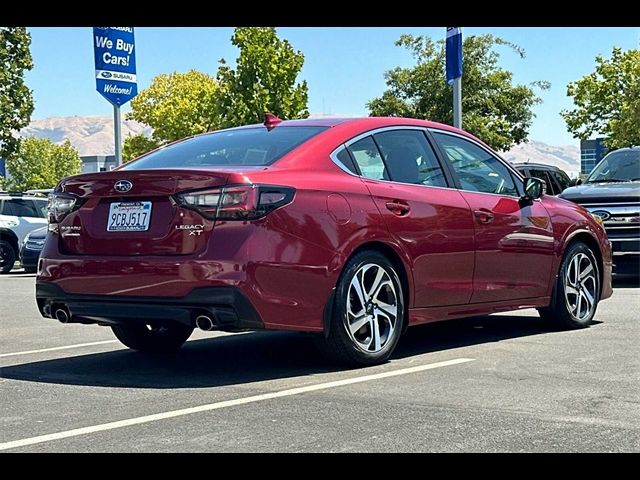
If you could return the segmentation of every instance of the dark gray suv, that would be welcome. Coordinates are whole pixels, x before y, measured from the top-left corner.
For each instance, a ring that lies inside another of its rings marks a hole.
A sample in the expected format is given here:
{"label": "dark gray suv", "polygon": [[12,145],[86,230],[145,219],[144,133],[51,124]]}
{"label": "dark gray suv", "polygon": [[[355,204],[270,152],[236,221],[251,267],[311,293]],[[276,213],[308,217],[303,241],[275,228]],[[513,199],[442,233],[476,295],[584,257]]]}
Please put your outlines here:
{"label": "dark gray suv", "polygon": [[566,189],[560,197],[582,205],[595,215],[601,218],[613,248],[614,273],[640,276],[640,146],[615,150],[606,155],[594,168],[587,178],[580,185]]}

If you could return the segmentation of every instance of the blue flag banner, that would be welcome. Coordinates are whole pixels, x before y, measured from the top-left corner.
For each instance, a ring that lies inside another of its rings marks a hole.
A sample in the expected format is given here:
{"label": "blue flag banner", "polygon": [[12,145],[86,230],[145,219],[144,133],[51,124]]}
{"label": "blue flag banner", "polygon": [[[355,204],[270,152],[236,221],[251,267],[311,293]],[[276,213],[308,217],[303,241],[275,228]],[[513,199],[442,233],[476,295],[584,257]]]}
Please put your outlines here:
{"label": "blue flag banner", "polygon": [[447,27],[446,36],[446,75],[447,83],[451,85],[454,79],[462,76],[463,71],[462,62],[462,32],[461,27]]}
{"label": "blue flag banner", "polygon": [[96,81],[96,88],[98,92],[114,105],[121,106],[137,95],[137,88],[134,33],[133,27],[93,27],[93,37]]}

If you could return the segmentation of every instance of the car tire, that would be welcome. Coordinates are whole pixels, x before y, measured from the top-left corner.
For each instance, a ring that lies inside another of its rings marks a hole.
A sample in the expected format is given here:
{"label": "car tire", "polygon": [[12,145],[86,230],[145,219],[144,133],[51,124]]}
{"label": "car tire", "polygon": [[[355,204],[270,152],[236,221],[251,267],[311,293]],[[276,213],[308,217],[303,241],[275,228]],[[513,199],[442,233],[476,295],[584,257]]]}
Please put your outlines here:
{"label": "car tire", "polygon": [[194,328],[176,322],[152,326],[142,323],[123,324],[111,326],[112,330],[118,340],[126,346],[137,351],[151,353],[164,353],[178,350],[187,340],[193,332]]}
{"label": "car tire", "polygon": [[9,273],[12,269],[16,261],[17,255],[12,245],[8,242],[4,240],[0,240],[0,273],[2,274]]}
{"label": "car tire", "polygon": [[25,273],[30,274],[36,273],[37,269],[36,267],[23,267]]}
{"label": "car tire", "polygon": [[577,242],[569,246],[564,255],[556,282],[552,302],[549,307],[538,309],[541,318],[556,327],[564,329],[577,329],[589,326],[595,314],[599,300],[600,292],[600,279],[597,260],[590,247],[583,243]]}
{"label": "car tire", "polygon": [[337,285],[333,303],[331,322],[328,335],[322,337],[319,343],[320,348],[330,359],[349,366],[365,366],[378,364],[387,360],[393,352],[402,333],[405,320],[405,301],[401,283],[392,263],[382,253],[367,250],[357,254],[348,261],[344,268]]}

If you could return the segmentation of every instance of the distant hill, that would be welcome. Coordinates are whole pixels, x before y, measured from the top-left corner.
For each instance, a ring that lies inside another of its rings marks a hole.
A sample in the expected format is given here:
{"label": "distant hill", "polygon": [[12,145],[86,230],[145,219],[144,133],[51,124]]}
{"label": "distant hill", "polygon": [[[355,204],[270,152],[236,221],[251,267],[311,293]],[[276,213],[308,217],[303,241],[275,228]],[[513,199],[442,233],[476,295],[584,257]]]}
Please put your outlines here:
{"label": "distant hill", "polygon": [[580,151],[577,145],[556,146],[537,141],[529,141],[529,142],[518,145],[501,154],[505,159],[513,163],[522,163],[528,161],[532,163],[541,163],[555,165],[568,173],[580,171]]}
{"label": "distant hill", "polygon": [[[40,120],[34,120],[19,133],[23,136],[34,136],[38,138],[47,138],[56,143],[63,143],[67,138],[79,152],[81,156],[88,155],[114,155],[114,143],[113,118],[109,116],[89,116],[83,117],[77,116],[75,117],[52,117]],[[124,120],[122,126],[122,135],[123,139],[132,134],[143,133],[147,135],[151,134],[151,128],[132,120]]]}
{"label": "distant hill", "polygon": [[[114,153],[113,123],[112,116],[87,116],[85,117],[53,117],[32,121],[30,125],[21,131],[22,136],[34,136],[40,138],[48,138],[57,144],[69,139],[72,145],[79,150],[80,155],[106,155]],[[528,161],[555,165],[568,172],[578,172],[580,168],[580,157],[578,145],[556,146],[537,141],[530,141],[514,147],[510,150],[502,154],[505,159],[515,163]],[[151,135],[151,128],[132,120],[124,120],[122,128],[123,139],[132,134],[142,133],[146,135]],[[314,117],[324,116],[315,113]]]}

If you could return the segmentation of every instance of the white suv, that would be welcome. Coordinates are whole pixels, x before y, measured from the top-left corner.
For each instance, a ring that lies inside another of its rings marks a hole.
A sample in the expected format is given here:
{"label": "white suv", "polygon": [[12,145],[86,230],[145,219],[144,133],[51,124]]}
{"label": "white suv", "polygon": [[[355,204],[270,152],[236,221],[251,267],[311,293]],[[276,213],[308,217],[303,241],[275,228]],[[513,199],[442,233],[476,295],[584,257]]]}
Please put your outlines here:
{"label": "white suv", "polygon": [[25,238],[30,232],[47,224],[47,198],[28,195],[0,193],[0,273],[8,273],[12,268],[18,256],[20,248]]}

